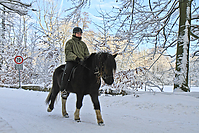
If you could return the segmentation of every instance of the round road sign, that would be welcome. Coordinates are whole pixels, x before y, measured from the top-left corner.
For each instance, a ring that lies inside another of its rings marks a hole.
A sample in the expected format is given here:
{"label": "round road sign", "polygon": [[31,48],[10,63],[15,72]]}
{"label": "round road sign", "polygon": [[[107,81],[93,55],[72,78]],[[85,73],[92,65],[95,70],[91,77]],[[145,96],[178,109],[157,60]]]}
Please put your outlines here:
{"label": "round road sign", "polygon": [[18,64],[22,64],[23,63],[23,59],[22,56],[16,56],[14,59],[15,63]]}

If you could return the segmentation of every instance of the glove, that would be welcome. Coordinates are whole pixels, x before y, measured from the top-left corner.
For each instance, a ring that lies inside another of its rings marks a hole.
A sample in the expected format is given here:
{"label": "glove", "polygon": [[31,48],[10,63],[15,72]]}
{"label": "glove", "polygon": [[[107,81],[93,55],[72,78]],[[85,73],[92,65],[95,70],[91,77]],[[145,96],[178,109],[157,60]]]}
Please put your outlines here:
{"label": "glove", "polygon": [[81,59],[78,57],[74,60],[78,63],[81,63]]}

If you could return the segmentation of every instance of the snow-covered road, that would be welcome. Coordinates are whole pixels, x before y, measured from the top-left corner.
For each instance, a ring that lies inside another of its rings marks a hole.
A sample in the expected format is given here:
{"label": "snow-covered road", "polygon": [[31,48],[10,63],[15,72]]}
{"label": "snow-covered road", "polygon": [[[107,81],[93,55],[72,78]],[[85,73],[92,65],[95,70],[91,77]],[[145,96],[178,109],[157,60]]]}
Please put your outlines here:
{"label": "snow-covered road", "polygon": [[199,98],[196,98],[198,93],[194,94],[195,97],[186,95],[167,93],[156,93],[155,95],[152,93],[143,93],[139,94],[140,97],[136,98],[132,95],[121,97],[123,96],[101,96],[100,99],[102,112],[102,116],[105,122],[105,126],[99,127],[96,122],[95,113],[93,109],[92,103],[89,96],[85,96],[80,114],[82,122],[78,123],[73,120],[73,114],[75,110],[75,106],[76,98],[74,94],[70,95],[68,100],[67,107],[70,117],[68,118],[63,118],[61,114],[61,98],[58,99],[53,112],[49,113],[46,111],[47,107],[45,104],[45,99],[48,93],[44,92],[31,91],[27,91],[19,89],[0,88],[0,132],[7,133],[13,132],[22,133],[60,133],[64,132],[77,133],[92,133],[107,133],[105,132],[113,133],[130,133],[134,132],[139,133],[155,133],[159,132],[178,133],[176,132],[185,133],[189,132],[192,133],[199,133]]}

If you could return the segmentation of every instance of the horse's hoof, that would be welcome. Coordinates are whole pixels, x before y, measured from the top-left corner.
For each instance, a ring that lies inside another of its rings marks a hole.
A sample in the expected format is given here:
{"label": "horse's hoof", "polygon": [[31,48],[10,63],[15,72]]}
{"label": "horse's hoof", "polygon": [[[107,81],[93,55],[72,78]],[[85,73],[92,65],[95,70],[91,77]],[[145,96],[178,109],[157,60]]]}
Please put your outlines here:
{"label": "horse's hoof", "polygon": [[82,121],[79,119],[75,119],[75,121],[79,123],[80,122]]}
{"label": "horse's hoof", "polygon": [[69,116],[70,115],[66,114],[62,117],[69,118]]}
{"label": "horse's hoof", "polygon": [[52,108],[51,110],[48,106],[47,112],[52,112]]}
{"label": "horse's hoof", "polygon": [[98,123],[99,126],[104,126],[106,125],[102,122]]}

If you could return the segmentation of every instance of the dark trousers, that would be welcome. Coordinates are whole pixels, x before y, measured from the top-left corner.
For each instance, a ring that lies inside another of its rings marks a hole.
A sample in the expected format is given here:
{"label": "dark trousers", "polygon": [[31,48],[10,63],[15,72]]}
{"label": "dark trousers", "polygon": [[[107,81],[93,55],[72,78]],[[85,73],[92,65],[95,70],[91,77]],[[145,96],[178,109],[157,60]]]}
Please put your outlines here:
{"label": "dark trousers", "polygon": [[71,61],[67,61],[66,64],[62,77],[61,86],[60,90],[62,91],[65,90],[67,91],[67,86],[68,88],[69,81],[71,77],[70,77],[72,73],[73,68],[78,65],[76,64],[78,63]]}

